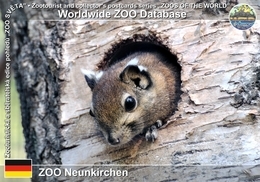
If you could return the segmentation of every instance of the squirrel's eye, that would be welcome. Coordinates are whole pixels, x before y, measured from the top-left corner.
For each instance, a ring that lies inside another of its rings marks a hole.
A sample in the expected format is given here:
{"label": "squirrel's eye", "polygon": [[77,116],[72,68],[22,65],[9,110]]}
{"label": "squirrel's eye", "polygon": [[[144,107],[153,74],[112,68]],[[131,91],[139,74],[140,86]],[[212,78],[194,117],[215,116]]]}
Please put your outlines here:
{"label": "squirrel's eye", "polygon": [[136,101],[132,96],[128,96],[125,100],[125,104],[124,105],[126,113],[127,112],[132,111],[136,106]]}
{"label": "squirrel's eye", "polygon": [[89,112],[89,113],[92,117],[96,117],[95,116],[92,111],[91,109]]}

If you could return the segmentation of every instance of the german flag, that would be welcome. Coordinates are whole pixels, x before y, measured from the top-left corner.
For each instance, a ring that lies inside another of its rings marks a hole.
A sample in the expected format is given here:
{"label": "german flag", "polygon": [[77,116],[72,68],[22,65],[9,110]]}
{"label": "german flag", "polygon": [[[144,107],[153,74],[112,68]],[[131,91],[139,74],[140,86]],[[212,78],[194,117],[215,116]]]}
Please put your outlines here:
{"label": "german flag", "polygon": [[32,176],[32,160],[24,159],[26,160],[20,160],[6,159],[5,162],[5,178],[31,178]]}

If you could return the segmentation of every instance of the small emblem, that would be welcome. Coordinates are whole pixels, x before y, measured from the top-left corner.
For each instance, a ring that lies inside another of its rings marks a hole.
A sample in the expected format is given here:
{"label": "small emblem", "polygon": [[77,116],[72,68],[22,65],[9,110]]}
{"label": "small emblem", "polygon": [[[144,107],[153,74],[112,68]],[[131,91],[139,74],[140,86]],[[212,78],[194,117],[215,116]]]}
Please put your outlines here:
{"label": "small emblem", "polygon": [[247,4],[242,3],[233,7],[230,11],[229,15],[230,23],[236,28],[240,30],[245,30],[251,28],[254,24],[256,20],[256,13],[254,9],[249,5]]}

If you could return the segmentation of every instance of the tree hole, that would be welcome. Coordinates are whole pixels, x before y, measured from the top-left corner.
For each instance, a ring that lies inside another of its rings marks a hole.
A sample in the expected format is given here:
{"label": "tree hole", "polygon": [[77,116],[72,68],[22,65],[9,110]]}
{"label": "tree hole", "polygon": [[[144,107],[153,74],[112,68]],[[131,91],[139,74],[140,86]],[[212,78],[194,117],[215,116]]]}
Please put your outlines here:
{"label": "tree hole", "polygon": [[151,33],[149,35],[137,34],[133,35],[133,37],[126,39],[114,44],[111,49],[106,52],[102,61],[97,65],[99,70],[105,70],[107,69],[114,64],[121,61],[122,60],[128,56],[135,53],[140,52],[154,52],[158,53],[162,55],[163,61],[167,62],[167,64],[172,64],[175,69],[175,72],[177,72],[177,77],[176,79],[177,81],[175,86],[177,90],[176,93],[176,98],[174,102],[175,102],[176,106],[180,99],[181,91],[181,67],[179,63],[178,64],[178,59],[177,55],[171,52],[168,46],[167,46],[163,43],[162,39],[157,37],[155,34]]}

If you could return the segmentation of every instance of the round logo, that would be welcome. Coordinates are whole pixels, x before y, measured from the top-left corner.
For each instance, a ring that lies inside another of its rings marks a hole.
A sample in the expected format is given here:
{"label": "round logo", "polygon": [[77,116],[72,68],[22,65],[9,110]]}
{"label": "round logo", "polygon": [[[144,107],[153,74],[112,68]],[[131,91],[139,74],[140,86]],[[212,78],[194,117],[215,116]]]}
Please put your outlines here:
{"label": "round logo", "polygon": [[229,15],[230,23],[236,28],[240,30],[245,30],[251,28],[254,24],[256,20],[256,13],[255,11],[250,5],[242,3],[235,6],[231,9]]}

